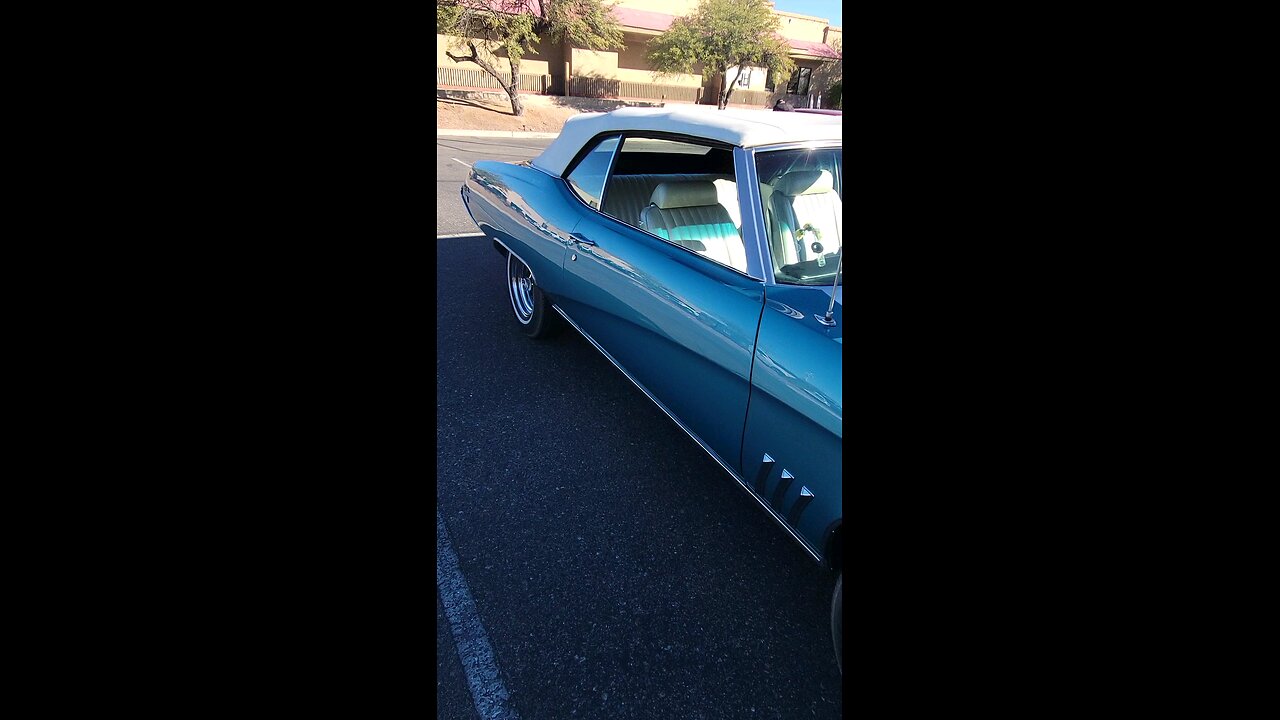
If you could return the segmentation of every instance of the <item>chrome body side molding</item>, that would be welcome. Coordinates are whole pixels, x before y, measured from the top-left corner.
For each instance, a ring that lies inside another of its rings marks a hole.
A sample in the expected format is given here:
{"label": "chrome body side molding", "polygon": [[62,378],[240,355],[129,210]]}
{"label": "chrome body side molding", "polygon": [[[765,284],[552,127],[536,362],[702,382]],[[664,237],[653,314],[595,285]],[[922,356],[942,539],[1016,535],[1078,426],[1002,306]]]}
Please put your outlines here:
{"label": "chrome body side molding", "polygon": [[644,394],[731,476],[774,520],[781,527],[819,564],[823,564],[824,558],[802,538],[768,502],[754,492],[749,484],[740,477],[737,472],[722,459],[682,422],[674,415],[607,352],[599,343],[586,332],[556,304],[551,304],[552,308],[571,325]]}

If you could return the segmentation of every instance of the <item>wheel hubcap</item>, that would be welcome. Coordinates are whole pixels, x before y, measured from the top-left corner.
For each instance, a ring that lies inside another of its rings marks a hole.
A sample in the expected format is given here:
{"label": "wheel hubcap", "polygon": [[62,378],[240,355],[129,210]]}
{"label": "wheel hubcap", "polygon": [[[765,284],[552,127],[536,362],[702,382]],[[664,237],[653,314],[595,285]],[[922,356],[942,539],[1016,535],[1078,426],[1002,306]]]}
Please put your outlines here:
{"label": "wheel hubcap", "polygon": [[513,309],[518,320],[523,324],[527,324],[531,321],[534,308],[534,283],[529,269],[513,255],[509,255],[509,289]]}

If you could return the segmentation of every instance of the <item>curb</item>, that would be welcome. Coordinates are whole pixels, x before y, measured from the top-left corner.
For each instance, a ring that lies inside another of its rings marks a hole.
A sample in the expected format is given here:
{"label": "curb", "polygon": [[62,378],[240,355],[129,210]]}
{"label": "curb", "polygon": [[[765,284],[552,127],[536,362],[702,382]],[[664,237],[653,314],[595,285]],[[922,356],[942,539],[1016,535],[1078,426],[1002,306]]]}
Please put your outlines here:
{"label": "curb", "polygon": [[456,129],[437,129],[437,137],[456,136],[489,137],[516,138],[557,138],[560,133],[524,131],[503,131]]}

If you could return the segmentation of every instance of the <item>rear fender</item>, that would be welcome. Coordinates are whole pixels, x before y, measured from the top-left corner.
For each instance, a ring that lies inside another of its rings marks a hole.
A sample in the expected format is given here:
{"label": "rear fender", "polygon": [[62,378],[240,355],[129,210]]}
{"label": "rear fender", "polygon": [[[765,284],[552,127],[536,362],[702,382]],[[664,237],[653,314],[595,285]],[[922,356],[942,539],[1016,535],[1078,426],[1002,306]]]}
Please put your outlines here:
{"label": "rear fender", "polygon": [[574,206],[562,180],[528,166],[491,161],[480,161],[475,164],[462,189],[464,201],[481,231],[492,241],[499,242],[525,262],[545,292],[555,295],[560,287],[563,261],[571,241],[570,235],[580,219],[579,209]]}

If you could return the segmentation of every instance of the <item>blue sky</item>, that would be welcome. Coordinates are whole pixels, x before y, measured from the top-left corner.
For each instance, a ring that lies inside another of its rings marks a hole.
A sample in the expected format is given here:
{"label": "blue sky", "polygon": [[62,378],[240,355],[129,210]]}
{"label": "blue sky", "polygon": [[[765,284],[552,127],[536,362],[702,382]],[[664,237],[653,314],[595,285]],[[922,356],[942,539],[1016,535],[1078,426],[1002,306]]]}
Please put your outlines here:
{"label": "blue sky", "polygon": [[774,5],[776,9],[794,13],[819,17],[829,19],[832,26],[843,27],[842,18],[842,3],[838,0],[774,0]]}

